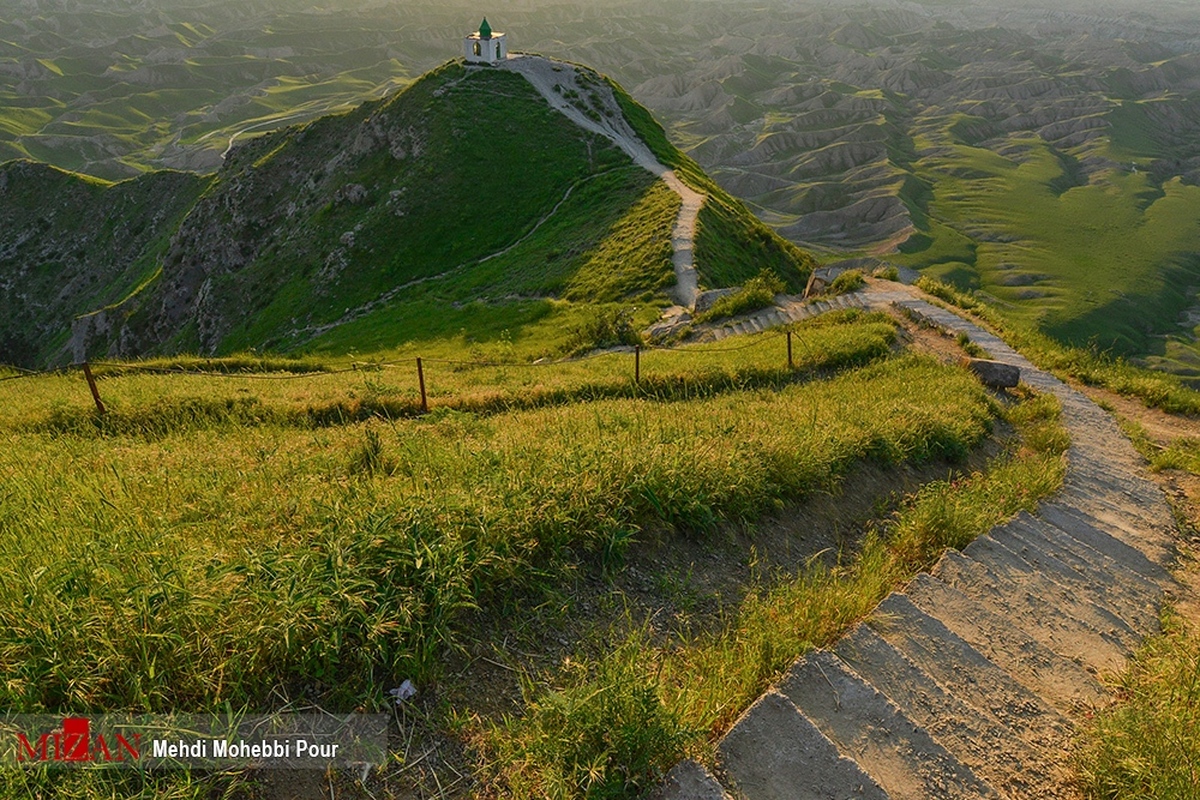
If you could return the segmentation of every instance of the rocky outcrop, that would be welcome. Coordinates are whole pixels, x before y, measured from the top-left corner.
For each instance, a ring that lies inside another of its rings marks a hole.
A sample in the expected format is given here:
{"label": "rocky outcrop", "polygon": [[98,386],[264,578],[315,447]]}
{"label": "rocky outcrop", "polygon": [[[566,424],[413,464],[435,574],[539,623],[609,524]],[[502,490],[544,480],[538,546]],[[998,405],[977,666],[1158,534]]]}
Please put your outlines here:
{"label": "rocky outcrop", "polygon": [[94,352],[67,343],[72,317],[117,303],[153,277],[161,263],[168,238],[209,180],[187,173],[161,172],[116,184],[88,181],[41,164],[16,161],[0,166],[0,362],[32,366],[73,360]]}

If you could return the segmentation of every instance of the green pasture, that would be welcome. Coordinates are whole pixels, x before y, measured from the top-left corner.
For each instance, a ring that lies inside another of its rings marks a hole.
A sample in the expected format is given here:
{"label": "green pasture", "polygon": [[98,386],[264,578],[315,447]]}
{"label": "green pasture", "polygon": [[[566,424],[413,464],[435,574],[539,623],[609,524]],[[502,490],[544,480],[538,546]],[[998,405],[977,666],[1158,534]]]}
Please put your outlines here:
{"label": "green pasture", "polygon": [[1075,176],[1070,157],[1039,140],[1028,140],[1026,155],[1017,161],[984,149],[960,144],[944,145],[949,155],[928,157],[917,163],[917,171],[933,187],[928,206],[929,224],[894,260],[966,289],[977,288],[996,298],[1004,313],[1071,345],[1094,343],[1123,354],[1164,354],[1158,334],[1176,329],[1176,317],[1194,301],[1189,289],[1200,276],[1194,254],[1200,238],[1200,217],[1194,212],[1200,199],[1200,188],[1173,179],[1158,187],[1148,173],[1113,169],[1082,184]]}

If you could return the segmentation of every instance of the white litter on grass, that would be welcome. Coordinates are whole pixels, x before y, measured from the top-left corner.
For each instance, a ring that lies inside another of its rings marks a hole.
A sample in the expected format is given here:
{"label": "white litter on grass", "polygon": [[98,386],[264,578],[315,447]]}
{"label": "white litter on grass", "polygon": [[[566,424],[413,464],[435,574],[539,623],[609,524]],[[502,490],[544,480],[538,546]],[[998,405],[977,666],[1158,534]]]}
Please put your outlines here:
{"label": "white litter on grass", "polygon": [[398,688],[391,689],[388,693],[394,698],[397,705],[401,704],[407,700],[416,696],[417,690],[415,686],[410,680],[406,679]]}

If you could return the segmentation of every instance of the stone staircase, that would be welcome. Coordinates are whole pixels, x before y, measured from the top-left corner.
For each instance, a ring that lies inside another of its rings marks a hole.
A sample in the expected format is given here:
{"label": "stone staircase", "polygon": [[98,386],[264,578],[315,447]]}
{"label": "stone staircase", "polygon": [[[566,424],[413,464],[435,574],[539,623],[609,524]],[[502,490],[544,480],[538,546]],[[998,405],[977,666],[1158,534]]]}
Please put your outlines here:
{"label": "stone staircase", "polygon": [[[954,333],[963,332],[998,359],[1021,367],[1023,382],[1061,398],[1064,424],[1072,438],[1064,487],[1034,515],[1024,513],[976,540],[961,552],[949,551],[932,570],[886,598],[868,618],[832,647],[802,656],[781,680],[754,703],[719,743],[717,777],[688,761],[670,772],[659,793],[664,798],[828,799],[857,798],[1073,798],[1066,757],[1077,722],[1108,696],[1100,677],[1122,671],[1141,639],[1160,630],[1158,612],[1166,594],[1178,588],[1169,571],[1175,559],[1173,516],[1160,490],[1141,475],[1140,459],[1112,419],[1085,396],[1036,368],[996,337],[952,313],[925,302],[914,288],[874,283],[867,291],[829,300],[828,307],[895,305]],[[791,313],[813,313],[824,300]]]}
{"label": "stone staircase", "polygon": [[696,335],[694,341],[703,342],[719,341],[730,336],[755,333],[813,317],[834,310],[865,307],[868,301],[866,292],[856,292],[851,294],[832,296],[823,296],[808,300],[796,295],[777,295],[773,306],[728,320]]}

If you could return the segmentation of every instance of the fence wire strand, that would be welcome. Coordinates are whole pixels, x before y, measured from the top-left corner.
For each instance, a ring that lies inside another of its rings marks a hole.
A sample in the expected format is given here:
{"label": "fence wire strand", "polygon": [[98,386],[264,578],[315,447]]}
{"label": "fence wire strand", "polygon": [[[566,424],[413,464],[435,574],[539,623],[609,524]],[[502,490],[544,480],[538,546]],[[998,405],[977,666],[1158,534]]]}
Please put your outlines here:
{"label": "fence wire strand", "polygon": [[[399,362],[353,362],[351,366],[337,369],[319,369],[287,374],[267,374],[249,371],[219,371],[208,369],[190,369],[182,367],[162,367],[125,362],[91,361],[89,365],[121,371],[116,376],[135,374],[152,374],[250,380],[295,381],[358,372],[366,373],[386,369],[413,369],[416,356],[413,361]],[[531,368],[561,366],[612,356],[633,355],[635,348],[590,353],[581,357],[532,361],[469,360],[433,357],[419,359],[426,364],[439,364],[469,368]],[[702,345],[666,346],[639,346],[641,353],[679,353],[690,355],[737,352],[757,347],[791,334],[791,329],[784,329],[756,336],[752,342],[732,347],[710,347]],[[68,374],[82,368],[81,363],[68,367],[45,370],[31,370],[15,366],[8,367],[20,373],[0,377],[0,382],[44,376]]]}
{"label": "fence wire strand", "polygon": [[164,367],[141,366],[134,364],[115,362],[103,362],[91,361],[90,365],[122,370],[122,374],[132,374],[143,373],[188,376],[199,376],[259,380],[294,380],[362,371],[370,371],[374,365],[362,368],[357,365],[334,370],[327,369],[309,370],[302,372],[278,375],[249,372],[231,372]]}

